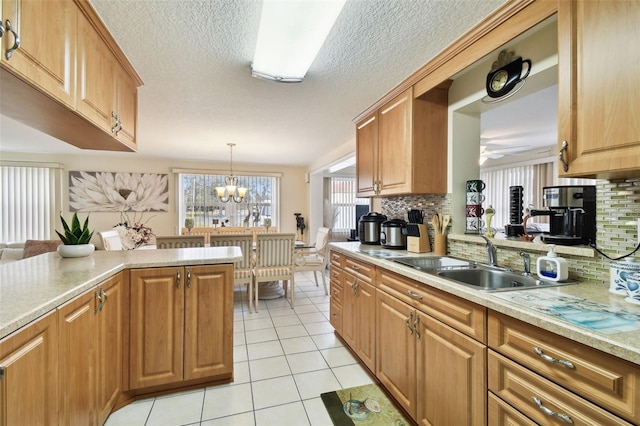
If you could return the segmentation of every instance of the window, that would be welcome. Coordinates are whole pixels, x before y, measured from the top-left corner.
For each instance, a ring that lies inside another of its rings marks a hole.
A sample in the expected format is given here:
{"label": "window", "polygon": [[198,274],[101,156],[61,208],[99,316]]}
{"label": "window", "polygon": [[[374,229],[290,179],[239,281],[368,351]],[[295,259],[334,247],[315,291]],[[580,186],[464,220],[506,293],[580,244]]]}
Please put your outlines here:
{"label": "window", "polygon": [[352,177],[332,177],[330,181],[331,206],[333,207],[334,218],[333,231],[334,235],[338,234],[349,235],[350,230],[353,229],[356,223],[356,205],[369,205],[369,200],[365,198],[356,198],[356,179]]}
{"label": "window", "polygon": [[177,195],[179,210],[179,229],[183,228],[185,217],[194,218],[194,227],[214,227],[214,220],[219,224],[225,223],[225,226],[263,226],[264,218],[271,218],[273,227],[278,225],[279,176],[237,176],[239,186],[244,186],[248,188],[247,194],[241,203],[231,201],[224,203],[217,198],[214,187],[223,185],[225,175],[198,173],[178,173]]}
{"label": "window", "polygon": [[14,163],[1,163],[0,168],[0,196],[1,200],[0,241],[5,242],[24,241],[28,239],[46,239],[57,238],[54,231],[61,205],[56,203],[61,186],[61,166],[57,164],[44,163],[40,164]]}

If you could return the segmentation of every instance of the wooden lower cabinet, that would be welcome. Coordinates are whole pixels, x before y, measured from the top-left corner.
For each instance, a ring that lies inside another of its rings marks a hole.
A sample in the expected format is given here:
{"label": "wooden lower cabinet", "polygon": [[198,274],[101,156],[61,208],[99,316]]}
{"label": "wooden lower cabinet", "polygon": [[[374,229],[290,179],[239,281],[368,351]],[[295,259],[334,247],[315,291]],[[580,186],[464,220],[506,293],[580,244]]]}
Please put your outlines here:
{"label": "wooden lower cabinet", "polygon": [[416,369],[417,385],[417,420],[420,425],[486,425],[487,388],[486,371],[487,350],[485,345],[416,310],[417,365]]}
{"label": "wooden lower cabinet", "polygon": [[415,311],[411,306],[382,291],[377,290],[376,299],[376,365],[375,374],[382,384],[409,415],[415,418],[417,412],[416,405],[417,399],[416,394],[417,390],[416,383],[416,349],[417,343],[412,328]]}
{"label": "wooden lower cabinet", "polygon": [[136,389],[181,382],[186,380],[226,375],[231,376],[233,369],[232,335],[233,331],[233,264],[135,269],[130,270],[130,298],[129,389]]}
{"label": "wooden lower cabinet", "polygon": [[486,425],[486,350],[485,346],[381,290],[377,290],[377,308],[376,335],[377,351],[376,376],[402,407],[421,425]]}
{"label": "wooden lower cabinet", "polygon": [[514,408],[500,399],[490,392],[488,394],[488,425],[497,426],[536,426],[536,423],[531,420]]}
{"label": "wooden lower cabinet", "polygon": [[57,341],[58,327],[56,313],[51,312],[20,330],[0,340],[0,425],[4,426],[39,425],[48,425],[57,424],[58,386],[58,348]]}
{"label": "wooden lower cabinet", "polygon": [[342,322],[342,335],[344,339],[370,370],[374,372],[375,366],[375,329],[373,325],[375,324],[375,288],[361,279],[355,277],[349,273],[345,273],[344,286],[342,294],[343,303]]}
{"label": "wooden lower cabinet", "polygon": [[59,337],[58,341],[59,363],[59,425],[86,425],[103,424],[121,392],[122,360],[122,289],[123,273],[119,273],[96,287],[75,298],[58,308],[58,319]]}

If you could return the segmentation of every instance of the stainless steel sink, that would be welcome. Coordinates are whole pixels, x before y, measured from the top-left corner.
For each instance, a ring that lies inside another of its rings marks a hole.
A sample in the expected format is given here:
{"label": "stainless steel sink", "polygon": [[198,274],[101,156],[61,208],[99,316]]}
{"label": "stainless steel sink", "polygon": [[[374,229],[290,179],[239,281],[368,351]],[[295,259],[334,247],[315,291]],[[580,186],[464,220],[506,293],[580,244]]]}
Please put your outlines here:
{"label": "stainless steel sink", "polygon": [[470,267],[471,263],[467,261],[445,256],[426,256],[424,257],[400,257],[391,259],[392,261],[423,271],[429,272],[429,271],[449,269],[453,268]]}
{"label": "stainless steel sink", "polygon": [[491,292],[506,291],[524,289],[569,285],[574,283],[569,282],[543,281],[532,275],[523,275],[519,273],[501,270],[478,267],[474,268],[456,269],[448,270],[434,271],[435,274],[474,288],[484,291]]}

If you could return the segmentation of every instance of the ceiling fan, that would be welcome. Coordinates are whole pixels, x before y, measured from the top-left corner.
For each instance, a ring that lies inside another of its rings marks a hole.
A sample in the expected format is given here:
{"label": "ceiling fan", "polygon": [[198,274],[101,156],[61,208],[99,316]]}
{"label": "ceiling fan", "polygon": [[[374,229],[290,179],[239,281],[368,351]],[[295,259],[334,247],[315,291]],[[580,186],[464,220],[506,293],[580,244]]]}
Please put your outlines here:
{"label": "ceiling fan", "polygon": [[529,146],[509,146],[499,145],[481,144],[480,149],[480,154],[479,161],[481,165],[488,159],[496,159],[501,158],[509,154],[514,154],[527,151],[532,148]]}

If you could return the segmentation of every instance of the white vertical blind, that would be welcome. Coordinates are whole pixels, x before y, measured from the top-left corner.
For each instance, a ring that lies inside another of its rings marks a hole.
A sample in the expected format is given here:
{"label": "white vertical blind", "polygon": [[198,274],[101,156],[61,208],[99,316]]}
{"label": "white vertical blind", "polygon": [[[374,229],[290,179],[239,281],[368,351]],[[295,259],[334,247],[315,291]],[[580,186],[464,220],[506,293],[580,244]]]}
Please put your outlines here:
{"label": "white vertical blind", "polygon": [[340,234],[348,235],[356,222],[356,213],[355,208],[356,204],[368,204],[369,200],[356,197],[357,188],[356,187],[356,179],[351,177],[331,177],[331,207],[337,211],[337,216],[333,228],[333,235]]}
{"label": "white vertical blind", "polygon": [[1,210],[2,216],[0,220],[0,242],[24,241],[30,239],[47,239],[51,238],[55,204],[55,169],[50,167],[22,166],[4,166],[0,167],[0,197],[2,201]]}

